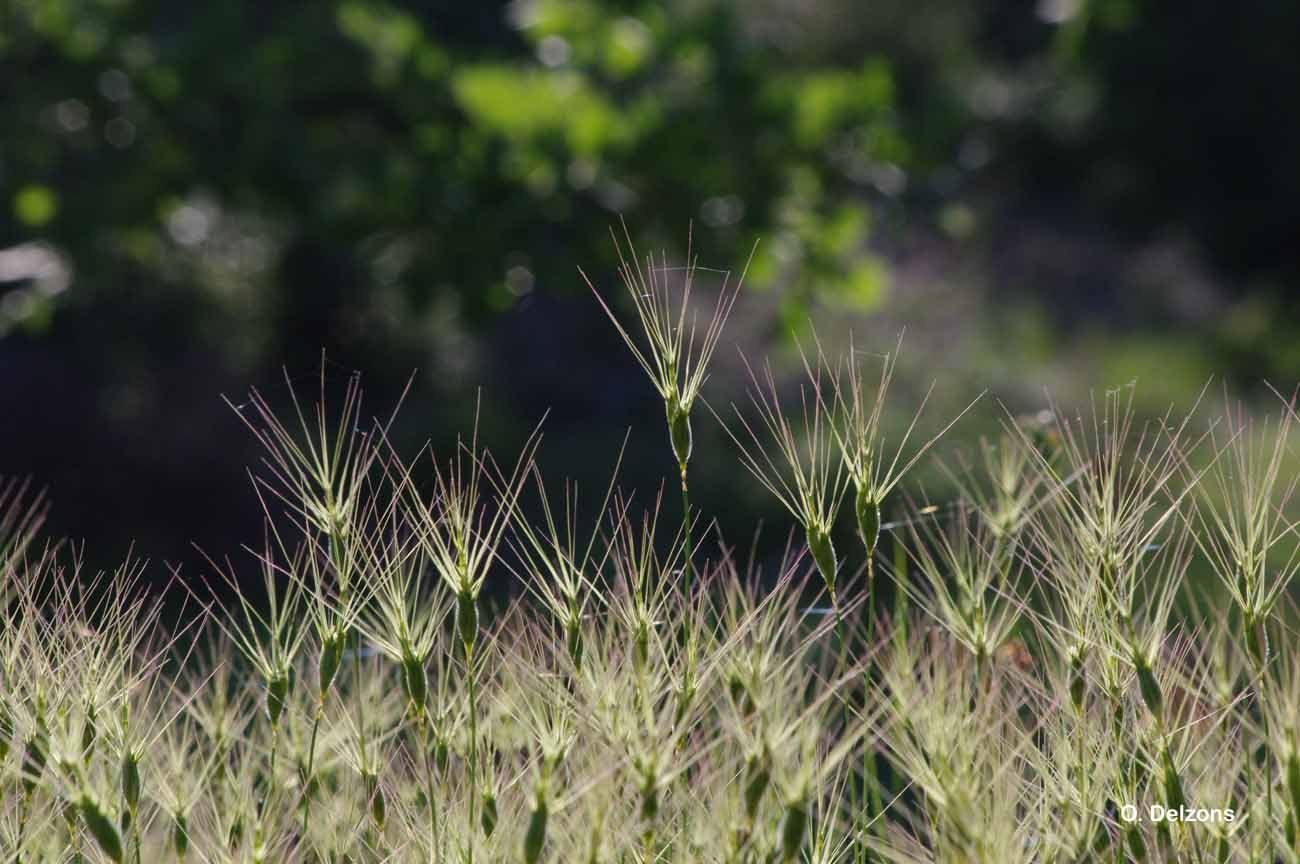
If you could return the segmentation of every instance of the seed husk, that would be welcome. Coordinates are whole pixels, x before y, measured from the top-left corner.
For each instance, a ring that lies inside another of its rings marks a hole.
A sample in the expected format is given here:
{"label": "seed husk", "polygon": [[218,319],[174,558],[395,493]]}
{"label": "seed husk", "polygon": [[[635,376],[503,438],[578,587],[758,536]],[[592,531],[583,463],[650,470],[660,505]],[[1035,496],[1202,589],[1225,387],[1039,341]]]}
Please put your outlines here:
{"label": "seed husk", "polygon": [[796,859],[802,847],[807,827],[808,815],[806,804],[801,800],[797,800],[788,803],[783,816],[780,831],[782,860],[787,862]]}
{"label": "seed husk", "polygon": [[1291,799],[1291,804],[1295,818],[1300,819],[1300,754],[1293,750],[1288,758],[1286,768],[1286,783]]}
{"label": "seed husk", "polygon": [[183,859],[187,854],[190,838],[188,828],[188,820],[185,814],[177,812],[174,816],[172,832],[172,842],[173,848],[178,858]]}
{"label": "seed husk", "polygon": [[267,713],[272,726],[277,727],[286,705],[291,683],[291,674],[286,670],[278,670],[267,679],[266,686]]}
{"label": "seed husk", "polygon": [[363,778],[369,801],[371,819],[378,829],[383,830],[386,820],[386,803],[384,793],[378,782],[377,775],[370,773],[364,773]]}
{"label": "seed husk", "polygon": [[482,794],[481,805],[480,824],[485,837],[490,838],[494,832],[498,819],[497,797],[489,790],[485,790]]}
{"label": "seed husk", "polygon": [[649,657],[649,625],[643,617],[638,619],[634,636],[634,661],[637,669],[644,669],[648,663]]}
{"label": "seed husk", "polygon": [[838,562],[835,550],[829,534],[818,527],[810,524],[806,531],[807,544],[818,569],[828,589],[833,593],[835,588],[837,566]]}
{"label": "seed husk", "polygon": [[229,847],[233,850],[241,843],[244,831],[244,826],[242,817],[236,817],[232,823],[228,832],[227,839]]}
{"label": "seed husk", "polygon": [[569,622],[566,626],[566,647],[576,670],[581,668],[584,648],[583,635],[576,619]]}
{"label": "seed husk", "polygon": [[123,861],[124,853],[120,832],[112,820],[92,797],[83,793],[78,801],[78,806],[87,829],[96,840],[101,849],[109,859],[119,864]]}
{"label": "seed husk", "polygon": [[1270,649],[1268,636],[1264,622],[1251,620],[1246,623],[1248,649],[1254,661],[1261,667],[1267,664]]}
{"label": "seed husk", "polygon": [[318,672],[318,683],[320,696],[323,700],[334,680],[341,665],[345,641],[343,633],[336,633],[328,636],[323,640]]}
{"label": "seed husk", "polygon": [[1164,778],[1165,792],[1168,807],[1175,810],[1185,806],[1187,801],[1179,775],[1167,745],[1162,752],[1162,765]]}
{"label": "seed husk", "polygon": [[26,739],[23,761],[23,768],[22,785],[26,794],[30,795],[34,789],[43,771],[47,758],[47,750],[43,734],[39,730]]}
{"label": "seed husk", "polygon": [[642,786],[640,807],[639,814],[642,821],[648,823],[652,822],[657,818],[660,808],[659,791],[658,786],[651,778],[647,778]]}
{"label": "seed husk", "polygon": [[855,502],[855,508],[859,532],[868,556],[873,555],[878,544],[881,525],[880,503],[871,495],[871,490],[867,484],[863,484],[857,491]]}
{"label": "seed husk", "polygon": [[668,424],[673,452],[680,466],[686,466],[690,459],[693,447],[693,436],[688,413],[679,406],[670,401],[667,405]]}
{"label": "seed husk", "polygon": [[1083,710],[1086,693],[1086,658],[1082,652],[1076,651],[1071,653],[1070,660],[1070,676],[1069,691],[1072,704],[1077,712]]}
{"label": "seed husk", "polygon": [[88,755],[92,752],[97,737],[96,712],[94,705],[87,702],[85,709],[85,718],[82,730],[81,745],[83,757]]}
{"label": "seed husk", "polygon": [[756,816],[759,804],[770,782],[770,772],[764,760],[752,756],[748,761],[748,772],[749,776],[744,789],[744,800],[746,815],[752,821]]}
{"label": "seed husk", "polygon": [[439,735],[434,742],[433,749],[434,763],[439,772],[446,772],[449,762],[449,744],[445,736]]}
{"label": "seed husk", "polygon": [[1136,652],[1134,659],[1134,664],[1138,680],[1141,696],[1148,709],[1154,717],[1163,718],[1163,698],[1161,689],[1150,664],[1142,653]]}
{"label": "seed husk", "polygon": [[1146,845],[1141,830],[1135,825],[1130,825],[1127,830],[1126,834],[1130,853],[1134,860],[1139,862],[1143,862],[1147,860],[1147,852]]}
{"label": "seed husk", "polygon": [[424,663],[408,650],[404,650],[401,664],[403,688],[410,704],[417,715],[422,714],[425,709],[427,698],[427,674]]}
{"label": "seed husk", "polygon": [[463,591],[457,594],[457,603],[456,620],[460,638],[467,651],[475,645],[479,629],[479,617],[476,598],[473,594],[467,591]]}
{"label": "seed husk", "polygon": [[120,771],[120,780],[121,792],[129,810],[133,812],[138,808],[141,786],[138,755],[129,749],[123,756]]}
{"label": "seed husk", "polygon": [[546,836],[547,824],[549,813],[547,803],[543,800],[536,800],[531,812],[523,843],[523,857],[526,864],[536,864],[540,859]]}

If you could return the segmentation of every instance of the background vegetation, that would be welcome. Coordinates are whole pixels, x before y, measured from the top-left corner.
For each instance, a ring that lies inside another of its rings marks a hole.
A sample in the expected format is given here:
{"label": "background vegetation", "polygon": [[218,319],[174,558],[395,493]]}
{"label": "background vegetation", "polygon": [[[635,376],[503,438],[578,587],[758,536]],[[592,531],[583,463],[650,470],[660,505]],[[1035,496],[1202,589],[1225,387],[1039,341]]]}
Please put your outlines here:
{"label": "background vegetation", "polygon": [[[7,0],[0,9],[0,472],[33,475],[52,489],[54,532],[88,539],[92,561],[114,563],[132,540],[151,557],[193,562],[189,541],[224,550],[257,535],[258,515],[239,478],[256,454],[217,395],[278,378],[281,367],[309,380],[324,346],[334,370],[365,369],[372,405],[391,405],[413,367],[417,395],[393,434],[410,444],[464,427],[477,385],[484,383],[483,437],[510,446],[550,407],[547,459],[595,483],[628,426],[658,442],[660,409],[576,277],[580,263],[600,286],[614,282],[608,227],[624,215],[642,247],[682,261],[690,222],[702,265],[738,269],[759,241],[732,336],[749,347],[772,346],[779,373],[797,365],[788,339],[814,319],[831,342],[852,324],[870,351],[891,346],[902,324],[910,327],[896,387],[916,392],[938,378],[941,404],[989,387],[1015,411],[1040,410],[1044,385],[1066,403],[1139,376],[1143,411],[1189,398],[1213,372],[1251,389],[1265,376],[1287,391],[1300,365],[1294,297],[1300,278],[1294,240],[1300,134],[1293,98],[1300,20],[1295,4],[1273,2],[1153,4],[1122,0],[1011,2],[796,0],[622,2],[531,0],[503,3],[280,2],[164,3],[153,0]],[[738,527],[775,512],[760,490],[727,465],[699,470],[696,497]],[[669,458],[629,463],[628,481],[645,489],[674,474]],[[744,370],[729,348],[715,362],[716,393],[738,390]],[[697,437],[719,436],[714,424],[697,422]]]}

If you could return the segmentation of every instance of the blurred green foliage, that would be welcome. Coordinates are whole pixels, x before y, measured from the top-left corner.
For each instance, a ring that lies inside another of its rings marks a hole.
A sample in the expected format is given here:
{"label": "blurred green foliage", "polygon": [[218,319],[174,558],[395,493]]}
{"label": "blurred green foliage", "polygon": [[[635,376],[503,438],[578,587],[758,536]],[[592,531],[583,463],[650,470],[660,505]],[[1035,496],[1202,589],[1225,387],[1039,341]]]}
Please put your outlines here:
{"label": "blurred green foliage", "polygon": [[783,43],[747,32],[745,6],[718,2],[627,3],[538,0],[505,6],[383,2],[168,4],[143,0],[12,0],[0,49],[3,99],[0,189],[11,202],[2,236],[47,241],[68,256],[78,273],[68,303],[144,282],[197,293],[196,316],[218,313],[234,326],[231,357],[256,360],[285,281],[311,281],[318,266],[348,269],[352,328],[418,342],[438,306],[472,325],[508,305],[538,282],[570,287],[576,263],[609,261],[608,226],[624,213],[645,242],[679,249],[690,220],[708,230],[711,257],[742,260],[757,235],[767,236],[752,270],[759,283],[782,273],[808,295],[868,307],[883,295],[886,271],[863,258],[871,232],[872,200],[901,194],[907,171],[942,158],[952,141],[927,141],[899,112],[892,61],[870,50],[848,62],[800,59]]}
{"label": "blurred green foliage", "polygon": [[[622,350],[580,287],[577,265],[608,286],[615,258],[608,231],[623,216],[639,246],[680,260],[691,223],[702,265],[740,268],[760,239],[749,273],[751,320],[732,328],[738,341],[767,343],[809,327],[810,313],[839,331],[885,309],[890,330],[931,315],[910,343],[926,379],[964,375],[960,387],[1061,385],[1067,374],[1109,387],[1136,374],[1158,378],[1153,400],[1183,396],[1208,371],[1289,381],[1300,371],[1294,203],[1300,196],[1300,121],[1290,83],[1300,77],[1300,5],[1269,2],[1156,4],[1127,0],[661,0],[516,0],[510,3],[403,0],[164,2],[160,0],[0,0],[0,369],[0,412],[46,419],[0,430],[1,468],[47,478],[76,532],[135,537],[146,523],[175,536],[194,515],[159,513],[127,486],[219,510],[236,495],[221,472],[244,463],[214,394],[316,367],[323,346],[340,368],[364,368],[376,405],[390,404],[416,366],[432,407],[405,414],[422,435],[463,421],[470,387],[484,379],[511,404],[486,407],[488,431],[526,428],[553,405],[572,455],[588,456],[590,442],[615,440],[643,407],[638,369],[609,361]],[[734,479],[729,462],[710,479],[721,501]],[[103,464],[69,457],[111,449]],[[123,495],[109,514],[95,503]]]}

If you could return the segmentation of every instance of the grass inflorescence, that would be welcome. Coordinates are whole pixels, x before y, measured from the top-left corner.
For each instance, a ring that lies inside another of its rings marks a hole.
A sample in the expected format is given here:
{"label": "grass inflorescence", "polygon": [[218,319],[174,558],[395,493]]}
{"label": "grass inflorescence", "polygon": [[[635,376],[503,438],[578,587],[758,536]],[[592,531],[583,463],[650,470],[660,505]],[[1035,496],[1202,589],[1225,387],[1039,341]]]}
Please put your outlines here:
{"label": "grass inflorescence", "polygon": [[[1001,434],[939,463],[957,491],[940,502],[902,484],[954,422],[923,433],[919,407],[894,431],[884,406],[899,353],[801,354],[796,382],[750,360],[751,404],[721,419],[738,453],[700,453],[689,424],[738,292],[728,283],[705,308],[709,323],[696,333],[691,260],[681,293],[668,291],[666,262],[629,257],[621,270],[641,332],[625,329],[611,299],[600,300],[662,397],[683,500],[682,520],[618,485],[621,450],[593,517],[580,513],[578,489],[541,476],[542,425],[510,459],[496,459],[473,429],[448,449],[403,456],[388,438],[393,417],[367,421],[356,377],[336,401],[289,392],[285,413],[257,392],[233,405],[266,453],[251,479],[266,520],[260,543],[237,556],[208,556],[206,573],[172,572],[184,612],[169,624],[134,558],[110,573],[87,573],[78,547],[42,535],[46,504],[27,482],[0,480],[0,861],[153,862],[728,862],[1271,862],[1300,860],[1300,677],[1292,586],[1300,561],[1295,505],[1294,399],[1279,399],[1269,420],[1232,405],[1217,420],[1203,402],[1143,424],[1127,390],[1103,393],[1088,411],[1025,422],[1006,414]],[[743,563],[721,537],[702,543],[686,492],[690,460],[737,460],[793,519],[784,555]],[[876,605],[877,569],[898,592],[890,612]]]}

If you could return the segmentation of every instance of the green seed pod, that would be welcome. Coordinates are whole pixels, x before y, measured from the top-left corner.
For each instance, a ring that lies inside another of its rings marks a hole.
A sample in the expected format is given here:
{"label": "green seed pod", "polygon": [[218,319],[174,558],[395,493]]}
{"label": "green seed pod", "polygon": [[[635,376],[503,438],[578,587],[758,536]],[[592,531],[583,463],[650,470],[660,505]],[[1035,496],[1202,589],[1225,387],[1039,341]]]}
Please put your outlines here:
{"label": "green seed pod", "polygon": [[135,812],[138,808],[141,786],[138,755],[129,749],[123,756],[120,771],[120,788],[129,811]]}
{"label": "green seed pod", "polygon": [[334,633],[323,639],[319,664],[318,677],[319,691],[322,701],[330,689],[340,667],[343,655],[345,639],[343,633]]}
{"label": "green seed pod", "polygon": [[232,851],[238,847],[242,841],[244,830],[243,820],[241,816],[237,816],[232,823],[228,832],[227,841],[229,847]]}
{"label": "green seed pod", "polygon": [[447,740],[444,736],[438,735],[435,740],[433,747],[434,763],[439,772],[446,772],[449,761],[449,745]]}
{"label": "green seed pod", "polygon": [[457,605],[456,620],[461,641],[468,651],[475,645],[479,629],[479,617],[476,599],[474,595],[468,592],[462,592],[457,595]]}
{"label": "green seed pod", "polygon": [[800,853],[807,827],[808,815],[806,804],[800,800],[788,803],[783,816],[780,831],[781,839],[782,861],[786,862],[794,860]]}
{"label": "green seed pod", "polygon": [[1187,802],[1179,775],[1167,745],[1162,752],[1162,762],[1163,776],[1167,806],[1172,809],[1177,809],[1186,806]]}
{"label": "green seed pod", "polygon": [[1171,830],[1167,821],[1157,822],[1156,829],[1157,844],[1162,856],[1165,860],[1175,860],[1174,855],[1174,849]]}
{"label": "green seed pod", "polygon": [[810,525],[806,531],[806,536],[808,547],[816,565],[827,587],[833,594],[836,582],[837,558],[830,535],[815,526]]}
{"label": "green seed pod", "polygon": [[1145,862],[1147,859],[1147,851],[1144,839],[1141,831],[1136,824],[1130,824],[1127,830],[1126,835],[1132,859],[1138,862]]}
{"label": "green seed pod", "polygon": [[172,845],[178,859],[184,859],[188,850],[190,838],[188,827],[188,821],[186,815],[178,812],[174,817],[173,827],[171,833]]}
{"label": "green seed pod", "polygon": [[481,805],[480,823],[485,837],[490,838],[494,832],[498,819],[498,810],[496,796],[489,790],[484,790],[482,794]]}
{"label": "green seed pod", "polygon": [[674,689],[675,702],[676,706],[674,716],[674,722],[678,724],[682,723],[693,704],[695,696],[695,689],[694,684],[688,681],[678,688]]}
{"label": "green seed pod", "polygon": [[111,860],[120,864],[125,856],[121,836],[116,826],[95,800],[88,795],[83,793],[79,799],[78,806],[88,831],[96,840],[104,854]]}
{"label": "green seed pod", "polygon": [[15,732],[12,714],[8,704],[0,702],[0,762],[4,761],[8,754]]}
{"label": "green seed pod", "polygon": [[532,809],[523,842],[523,857],[526,864],[536,864],[540,859],[546,837],[547,823],[549,815],[547,803],[543,800],[537,800]]}
{"label": "green seed pod", "polygon": [[370,805],[370,815],[375,826],[382,831],[386,821],[386,803],[384,793],[378,782],[378,778],[375,774],[365,773],[363,778]]}
{"label": "green seed pod", "polygon": [[47,758],[47,752],[44,735],[39,731],[26,738],[22,769],[22,784],[25,794],[31,795],[44,769]]}
{"label": "green seed pod", "polygon": [[272,727],[277,727],[286,705],[291,683],[290,676],[287,671],[278,670],[266,682],[267,713]]}
{"label": "green seed pod", "polygon": [[658,816],[660,808],[660,802],[658,784],[654,782],[652,778],[646,778],[641,787],[641,797],[639,813],[642,822],[652,823]]}
{"label": "green seed pod", "polygon": [[304,799],[316,799],[319,792],[319,779],[314,772],[309,775],[306,759],[300,755],[295,758],[296,768]]}
{"label": "green seed pod", "polygon": [[1142,699],[1153,716],[1159,718],[1163,718],[1163,698],[1160,686],[1150,665],[1142,653],[1136,653],[1134,657],[1134,663]]}
{"label": "green seed pod", "polygon": [[576,619],[569,622],[566,626],[566,644],[569,655],[576,670],[581,668],[584,646],[582,633]]}
{"label": "green seed pod", "polygon": [[634,637],[634,662],[637,669],[644,669],[648,663],[649,657],[649,624],[643,617],[637,621]]}
{"label": "green seed pod", "polygon": [[1286,770],[1286,783],[1291,799],[1291,805],[1296,818],[1300,820],[1300,754],[1293,750],[1287,759]]}
{"label": "green seed pod", "polygon": [[408,651],[404,651],[401,664],[403,688],[410,704],[417,715],[422,715],[425,709],[427,700],[427,673],[423,662]]}
{"label": "green seed pod", "polygon": [[881,516],[879,502],[875,500],[871,493],[870,486],[865,484],[858,488],[855,501],[855,509],[859,532],[868,556],[873,555],[877,547],[881,525]]}
{"label": "green seed pod", "polygon": [[89,755],[93,750],[97,738],[96,711],[93,704],[87,703],[85,709],[85,718],[82,731],[81,746],[83,757]]}
{"label": "green seed pod", "polygon": [[1069,688],[1071,701],[1076,711],[1083,711],[1086,692],[1086,659],[1082,653],[1076,651],[1071,653],[1070,660],[1070,677]]}
{"label": "green seed pod", "polygon": [[688,413],[669,403],[668,412],[668,423],[672,448],[679,465],[683,467],[688,464],[691,456],[693,445],[692,431]]}
{"label": "green seed pod", "polygon": [[758,807],[765,792],[770,782],[770,772],[766,764],[766,760],[761,760],[756,757],[750,757],[747,767],[749,775],[743,793],[746,816],[752,821],[756,816]]}
{"label": "green seed pod", "polygon": [[1262,666],[1267,664],[1270,649],[1268,635],[1263,621],[1256,622],[1252,621],[1246,623],[1247,644],[1249,652],[1256,663]]}

